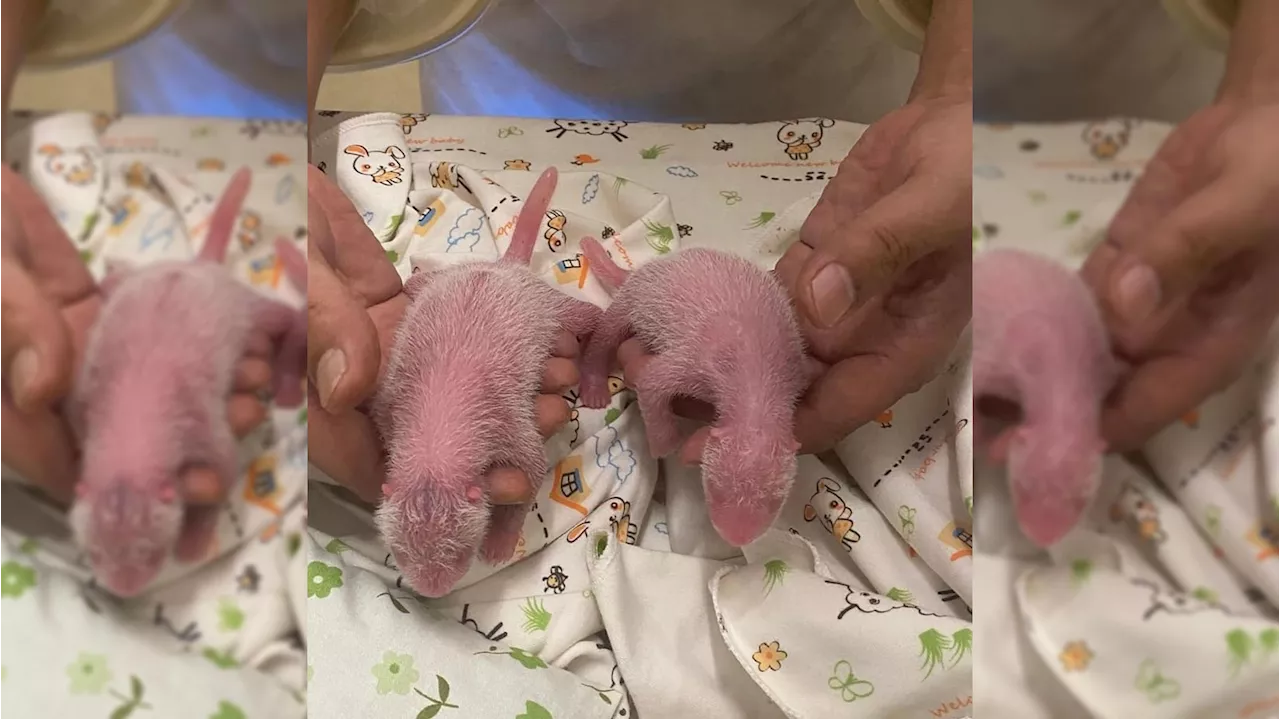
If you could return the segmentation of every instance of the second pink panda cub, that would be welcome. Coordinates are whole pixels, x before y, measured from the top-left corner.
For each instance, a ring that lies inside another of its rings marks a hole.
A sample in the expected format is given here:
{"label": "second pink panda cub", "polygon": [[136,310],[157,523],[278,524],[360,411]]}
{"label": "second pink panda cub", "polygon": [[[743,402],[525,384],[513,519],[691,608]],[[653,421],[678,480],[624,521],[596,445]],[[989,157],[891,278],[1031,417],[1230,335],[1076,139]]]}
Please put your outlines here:
{"label": "second pink panda cub", "polygon": [[1006,464],[1017,519],[1024,534],[1038,545],[1047,547],[1057,542],[1079,522],[1098,490],[1105,446],[1100,434],[1100,407],[1119,374],[1105,327],[1092,293],[1077,273],[1049,258],[1014,250],[992,250],[979,255],[974,261],[973,334],[973,397],[995,397],[1018,405],[1022,415],[1017,426],[990,440],[990,454]]}
{"label": "second pink panda cub", "polygon": [[713,404],[718,414],[702,454],[701,469],[710,518],[719,535],[737,547],[757,539],[775,520],[794,483],[798,445],[793,433],[794,410],[818,366],[808,357],[788,293],[775,278],[746,259],[707,249],[691,249],[649,261],[630,274],[616,265],[599,242],[587,237],[581,243],[592,272],[617,293],[583,353],[580,393],[584,406],[600,409],[611,401],[606,378],[620,344],[633,333],[655,357],[641,377],[633,379],[652,454],[661,458],[677,450],[682,440],[670,402],[679,394]]}
{"label": "second pink panda cub", "polygon": [[373,405],[373,417],[388,449],[387,478],[375,520],[407,583],[425,596],[438,597],[448,593],[467,571],[478,551],[488,562],[499,563],[512,558],[531,502],[521,505],[492,505],[485,473],[498,465],[519,468],[537,488],[548,469],[543,440],[535,424],[534,409],[543,370],[561,328],[581,337],[593,331],[602,311],[597,307],[564,294],[535,275],[528,266],[540,226],[556,184],[556,170],[548,169],[536,182],[516,220],[509,249],[499,262],[475,262],[413,274],[403,287],[412,302],[400,324]]}
{"label": "second pink panda cub", "polygon": [[[147,587],[171,555],[182,561],[200,560],[213,538],[219,507],[186,507],[178,481],[185,469],[199,464],[213,468],[227,489],[240,477],[238,446],[226,417],[226,403],[232,389],[235,365],[246,349],[251,330],[259,329],[276,340],[277,402],[290,405],[301,401],[300,377],[305,355],[305,314],[261,295],[232,276],[223,263],[237,215],[250,185],[249,170],[236,173],[213,213],[204,245],[195,261],[163,262],[109,274],[101,286],[105,301],[91,332],[67,412],[83,448],[83,466],[69,520],[78,544],[87,551],[97,582],[119,596],[134,596]],[[296,248],[281,239],[276,248],[296,284],[305,289],[305,262]]]}

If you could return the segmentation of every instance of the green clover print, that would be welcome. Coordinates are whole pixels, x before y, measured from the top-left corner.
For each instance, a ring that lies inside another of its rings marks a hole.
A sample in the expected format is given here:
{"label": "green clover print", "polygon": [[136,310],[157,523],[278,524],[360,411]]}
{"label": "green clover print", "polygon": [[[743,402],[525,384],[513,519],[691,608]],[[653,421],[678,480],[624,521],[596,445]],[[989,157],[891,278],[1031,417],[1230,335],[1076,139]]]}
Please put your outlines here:
{"label": "green clover print", "polygon": [[1180,683],[1163,675],[1153,659],[1148,658],[1140,664],[1134,685],[1136,689],[1142,692],[1150,703],[1154,704],[1177,698],[1180,694],[1181,688]]}
{"label": "green clover print", "polygon": [[828,684],[831,689],[840,692],[841,699],[847,703],[871,696],[875,690],[871,682],[858,678],[853,672],[851,664],[845,660],[840,660],[834,665],[832,675],[829,679]]}

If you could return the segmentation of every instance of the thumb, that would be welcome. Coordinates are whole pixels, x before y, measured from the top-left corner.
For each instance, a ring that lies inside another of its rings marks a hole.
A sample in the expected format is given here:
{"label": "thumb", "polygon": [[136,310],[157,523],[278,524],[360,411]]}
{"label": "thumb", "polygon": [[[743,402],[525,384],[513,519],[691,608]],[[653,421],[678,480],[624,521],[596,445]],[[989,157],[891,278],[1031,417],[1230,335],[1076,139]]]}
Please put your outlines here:
{"label": "thumb", "polygon": [[2,317],[0,324],[4,382],[17,409],[26,411],[60,400],[69,389],[73,363],[73,349],[68,331],[55,306],[43,295],[17,262],[7,261],[0,265],[0,285],[2,289]]}
{"label": "thumb", "polygon": [[[1120,255],[1111,262],[1100,295],[1105,309],[1123,322],[1136,323],[1151,317],[1158,310],[1193,292],[1202,285],[1227,261],[1263,242],[1274,242],[1276,234],[1275,218],[1269,213],[1261,226],[1270,226],[1269,231],[1260,231],[1257,207],[1268,206],[1253,196],[1257,190],[1244,190],[1230,182],[1214,182],[1179,205],[1149,232],[1137,234],[1119,244]],[[1272,196],[1269,207],[1274,208],[1276,200]]]}
{"label": "thumb", "polygon": [[819,204],[801,229],[802,242],[814,248],[801,270],[796,283],[799,308],[813,325],[823,328],[834,326],[854,308],[888,291],[900,275],[918,260],[956,242],[951,202],[935,202],[938,191],[935,181],[914,175],[902,185],[869,207],[845,227],[839,225],[845,214],[838,208]]}
{"label": "thumb", "polygon": [[308,376],[324,409],[334,413],[353,408],[374,392],[380,365],[381,356],[376,329],[364,306],[362,298],[344,284],[318,251],[309,254],[307,328],[307,354]]}

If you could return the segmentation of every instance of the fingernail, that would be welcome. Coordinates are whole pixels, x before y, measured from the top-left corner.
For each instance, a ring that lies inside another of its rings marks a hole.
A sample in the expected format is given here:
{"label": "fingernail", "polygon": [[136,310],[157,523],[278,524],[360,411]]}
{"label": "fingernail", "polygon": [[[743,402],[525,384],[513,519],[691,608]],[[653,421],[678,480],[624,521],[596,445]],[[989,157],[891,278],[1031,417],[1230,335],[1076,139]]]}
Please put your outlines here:
{"label": "fingernail", "polygon": [[25,408],[30,398],[31,385],[37,376],[39,368],[39,356],[33,348],[27,347],[17,352],[10,364],[9,371],[10,378],[9,389],[16,405]]}
{"label": "fingernail", "polygon": [[836,262],[832,262],[819,271],[812,281],[810,287],[817,317],[814,318],[819,326],[830,327],[837,323],[855,302],[855,290],[851,279],[845,268]]}
{"label": "fingernail", "polygon": [[339,349],[333,348],[323,354],[317,366],[317,389],[322,406],[327,407],[329,399],[346,370],[345,354]]}
{"label": "fingernail", "polygon": [[1150,266],[1144,263],[1138,263],[1124,270],[1114,287],[1113,296],[1117,313],[1128,322],[1139,322],[1150,316],[1159,306],[1161,293],[1158,276]]}

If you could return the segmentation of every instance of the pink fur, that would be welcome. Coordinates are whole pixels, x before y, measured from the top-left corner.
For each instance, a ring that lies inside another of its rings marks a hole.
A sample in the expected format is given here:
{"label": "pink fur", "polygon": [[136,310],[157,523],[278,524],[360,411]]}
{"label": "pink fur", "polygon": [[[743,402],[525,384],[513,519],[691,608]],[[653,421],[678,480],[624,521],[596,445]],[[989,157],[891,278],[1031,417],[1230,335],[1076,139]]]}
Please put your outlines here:
{"label": "pink fur", "polygon": [[593,331],[602,312],[596,306],[567,296],[536,277],[526,265],[556,181],[554,168],[540,176],[519,214],[507,254],[501,262],[476,262],[413,275],[404,286],[413,301],[398,328],[388,363],[373,404],[373,418],[388,448],[388,475],[376,520],[403,576],[415,590],[431,598],[446,595],[467,571],[478,549],[488,562],[499,563],[512,558],[529,506],[491,506],[485,472],[500,465],[520,468],[537,488],[547,469],[542,439],[535,424],[534,407],[542,374],[560,328],[582,337]]}
{"label": "pink fur", "polygon": [[1006,459],[1016,514],[1023,532],[1041,547],[1055,544],[1077,524],[1098,490],[1104,444],[1099,435],[1100,406],[1118,375],[1105,328],[1091,292],[1078,275],[1049,258],[1012,250],[995,250],[979,255],[974,264],[973,390],[975,398],[992,397],[1018,404],[1022,415],[1019,426],[990,441],[997,460]]}
{"label": "pink fur", "polygon": [[229,488],[239,476],[237,445],[225,416],[236,364],[244,351],[250,330],[260,328],[292,348],[291,362],[299,363],[305,350],[305,323],[298,320],[302,313],[262,297],[227,273],[220,263],[250,180],[247,169],[236,174],[214,212],[205,246],[195,262],[163,262],[116,274],[103,284],[104,304],[91,333],[69,406],[69,416],[83,447],[82,472],[70,516],[75,539],[87,552],[98,582],[121,597],[137,595],[155,578],[172,552],[182,561],[195,561],[208,546],[216,526],[216,507],[185,507],[177,477],[186,469],[199,464],[213,468]]}
{"label": "pink fur", "polygon": [[584,406],[599,408],[609,404],[607,374],[618,347],[632,332],[656,357],[635,384],[652,454],[661,458],[677,450],[682,440],[670,403],[677,394],[712,403],[719,412],[702,456],[702,475],[710,516],[723,539],[739,547],[759,537],[773,523],[794,482],[798,444],[792,435],[795,405],[809,384],[812,370],[787,292],[772,275],[761,271],[745,259],[706,249],[692,249],[648,262],[628,275],[617,269],[599,242],[588,238],[581,245],[595,276],[622,284],[584,351],[580,392]]}

